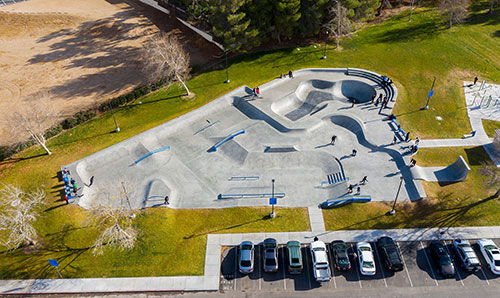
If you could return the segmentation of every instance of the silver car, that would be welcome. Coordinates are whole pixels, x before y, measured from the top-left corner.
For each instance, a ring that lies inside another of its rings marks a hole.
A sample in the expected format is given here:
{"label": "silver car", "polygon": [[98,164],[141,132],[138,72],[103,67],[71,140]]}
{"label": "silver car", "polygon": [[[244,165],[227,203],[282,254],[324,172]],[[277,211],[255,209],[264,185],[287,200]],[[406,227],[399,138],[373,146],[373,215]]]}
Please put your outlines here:
{"label": "silver car", "polygon": [[277,253],[278,248],[276,239],[270,238],[266,239],[265,239],[263,243],[264,247],[264,271],[267,272],[277,272],[278,270],[278,251]]}
{"label": "silver car", "polygon": [[239,262],[239,271],[244,274],[248,274],[253,272],[254,266],[254,244],[250,241],[245,241],[240,244],[239,249],[239,255],[240,253]]}

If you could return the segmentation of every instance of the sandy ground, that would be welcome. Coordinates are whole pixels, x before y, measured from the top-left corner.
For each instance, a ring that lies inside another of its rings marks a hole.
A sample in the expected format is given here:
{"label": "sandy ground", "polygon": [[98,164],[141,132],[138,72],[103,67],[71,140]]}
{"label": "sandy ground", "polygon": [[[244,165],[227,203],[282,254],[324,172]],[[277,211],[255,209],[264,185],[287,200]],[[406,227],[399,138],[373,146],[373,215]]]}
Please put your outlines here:
{"label": "sandy ground", "polygon": [[[47,90],[53,95],[53,108],[62,114],[61,119],[54,119],[54,124],[78,111],[94,106],[110,98],[127,92],[147,81],[141,70],[140,53],[144,40],[159,29],[177,34],[191,56],[191,65],[203,64],[214,58],[218,53],[218,49],[164,14],[132,0],[31,0],[0,8],[0,119],[5,119],[19,105],[25,103],[36,91]],[[4,121],[0,121],[0,146],[14,141],[7,126]]]}

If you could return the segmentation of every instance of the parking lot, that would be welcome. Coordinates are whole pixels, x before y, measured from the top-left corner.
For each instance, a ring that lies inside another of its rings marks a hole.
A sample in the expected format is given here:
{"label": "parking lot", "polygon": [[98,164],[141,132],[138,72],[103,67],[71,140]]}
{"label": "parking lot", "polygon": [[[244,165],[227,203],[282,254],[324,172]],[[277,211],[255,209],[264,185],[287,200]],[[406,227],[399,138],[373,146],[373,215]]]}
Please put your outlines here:
{"label": "parking lot", "polygon": [[[220,292],[236,291],[247,292],[261,291],[265,292],[274,291],[290,291],[327,290],[351,288],[361,289],[380,288],[412,288],[420,287],[424,288],[457,286],[474,287],[496,287],[500,290],[500,276],[495,275],[488,269],[485,261],[476,244],[476,240],[469,240],[481,261],[483,268],[477,272],[468,272],[460,266],[460,261],[455,257],[451,241],[443,241],[451,255],[456,269],[455,279],[446,279],[440,276],[434,263],[430,256],[428,245],[431,241],[403,242],[396,242],[400,249],[405,266],[404,270],[396,273],[390,272],[383,268],[380,257],[373,242],[371,244],[374,251],[377,272],[375,276],[362,276],[359,271],[359,263],[357,258],[351,259],[352,268],[346,272],[341,272],[334,268],[332,254],[328,253],[330,265],[333,275],[331,282],[321,283],[315,283],[311,268],[312,264],[308,244],[302,244],[302,253],[304,269],[301,275],[292,275],[288,273],[287,268],[288,263],[285,244],[281,244],[279,248],[279,271],[275,273],[267,273],[262,271],[263,261],[263,248],[255,242],[255,261],[253,273],[246,275],[239,273],[237,264],[238,260],[237,247],[224,247],[222,251]],[[354,252],[356,243],[347,243],[350,253]],[[492,239],[499,247],[500,239]]]}

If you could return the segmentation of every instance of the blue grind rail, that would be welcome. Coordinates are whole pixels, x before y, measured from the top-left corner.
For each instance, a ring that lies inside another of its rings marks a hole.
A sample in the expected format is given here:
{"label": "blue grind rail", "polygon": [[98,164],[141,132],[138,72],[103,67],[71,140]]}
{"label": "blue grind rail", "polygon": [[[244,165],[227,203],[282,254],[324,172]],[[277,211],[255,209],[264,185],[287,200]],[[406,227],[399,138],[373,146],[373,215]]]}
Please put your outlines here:
{"label": "blue grind rail", "polygon": [[156,149],[152,151],[135,161],[134,164],[136,164],[148,157],[155,153],[160,152],[166,150],[170,150],[170,146],[165,146],[167,147],[161,147],[163,148]]}
{"label": "blue grind rail", "polygon": [[219,120],[216,121],[202,128],[194,133],[193,135],[195,135],[199,133],[204,131],[205,130],[209,128],[217,123],[218,123],[221,121]]}
{"label": "blue grind rail", "polygon": [[[270,193],[265,193],[261,194],[220,194],[218,195],[218,199],[227,199],[246,198],[268,198],[272,197],[272,194]],[[285,193],[276,193],[275,192],[274,197],[278,198],[282,198],[285,197]]]}
{"label": "blue grind rail", "polygon": [[371,196],[369,195],[353,195],[351,196],[345,197],[341,199],[330,199],[322,203],[321,206],[323,208],[330,208],[347,204],[352,203],[362,203],[371,202]]}
{"label": "blue grind rail", "polygon": [[210,152],[217,151],[218,146],[219,147],[228,141],[241,134],[245,133],[245,130],[243,129],[240,130],[226,137],[222,140],[213,145],[208,151]]}
{"label": "blue grind rail", "polygon": [[230,178],[229,177],[228,181],[240,181],[244,180],[242,181],[249,180],[257,180],[261,178],[258,176],[234,176]]}
{"label": "blue grind rail", "polygon": [[392,123],[396,125],[396,129],[401,133],[403,140],[406,139],[407,135],[407,134],[401,127],[401,126],[396,119],[396,116],[393,116],[392,120],[391,118]]}

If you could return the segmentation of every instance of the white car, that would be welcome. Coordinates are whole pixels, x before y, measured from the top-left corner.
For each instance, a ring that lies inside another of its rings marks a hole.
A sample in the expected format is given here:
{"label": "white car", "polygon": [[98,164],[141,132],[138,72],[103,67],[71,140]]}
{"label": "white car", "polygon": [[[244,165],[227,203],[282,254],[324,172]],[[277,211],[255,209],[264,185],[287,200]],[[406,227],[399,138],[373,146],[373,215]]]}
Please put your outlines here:
{"label": "white car", "polygon": [[499,275],[500,275],[500,251],[499,249],[493,241],[489,239],[482,239],[477,242],[479,246],[481,252],[483,256],[487,263],[487,265],[494,274]]}
{"label": "white car", "polygon": [[356,246],[359,260],[360,268],[360,273],[363,275],[374,275],[376,274],[376,270],[374,258],[373,251],[370,244],[367,242],[359,242]]}
{"label": "white car", "polygon": [[316,237],[310,246],[310,250],[312,259],[313,266],[313,273],[314,277],[317,282],[328,282],[332,279],[331,274],[326,248],[325,242],[319,241]]}

